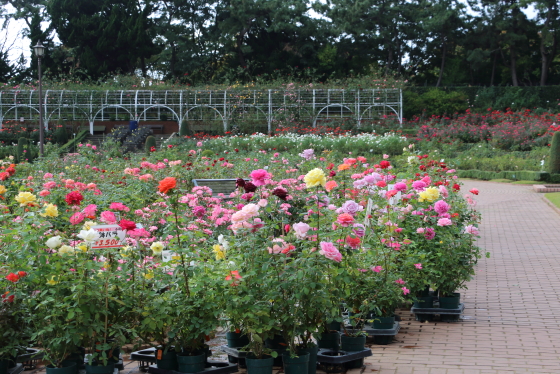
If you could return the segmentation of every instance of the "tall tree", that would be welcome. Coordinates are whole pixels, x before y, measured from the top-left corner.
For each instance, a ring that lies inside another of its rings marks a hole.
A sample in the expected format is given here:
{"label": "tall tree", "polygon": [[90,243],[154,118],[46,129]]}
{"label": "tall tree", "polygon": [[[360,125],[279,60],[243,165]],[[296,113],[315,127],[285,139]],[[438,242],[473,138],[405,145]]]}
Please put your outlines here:
{"label": "tall tree", "polygon": [[330,6],[325,15],[331,19],[336,31],[340,35],[341,43],[351,44],[352,56],[360,60],[382,65],[386,71],[403,72],[403,60],[412,53],[419,51],[415,49],[415,44],[418,40],[418,26],[415,14],[418,10],[418,2],[401,0],[329,0]]}
{"label": "tall tree", "polygon": [[540,85],[544,86],[547,82],[551,64],[554,60],[558,51],[558,44],[560,37],[560,18],[559,5],[557,0],[539,0],[533,2],[538,12],[538,18],[540,22],[539,29],[539,33],[540,41],[539,48],[541,59],[541,66]]}
{"label": "tall tree", "polygon": [[222,0],[218,3],[217,12],[216,27],[220,31],[221,41],[226,49],[226,53],[231,52],[235,57],[235,62],[230,59],[225,60],[243,69],[249,69],[251,63],[256,71],[269,72],[282,65],[287,66],[309,66],[309,61],[318,51],[314,48],[320,43],[316,40],[321,37],[316,35],[317,27],[317,21],[310,18],[308,14],[309,6],[305,0]]}
{"label": "tall tree", "polygon": [[[425,38],[436,46],[439,46],[440,52],[440,65],[436,88],[441,85],[444,75],[446,64],[447,55],[454,50],[454,46],[458,43],[464,32],[465,6],[464,4],[455,0],[442,0],[436,1],[426,0],[421,3],[421,11],[419,15],[419,19],[423,29]],[[428,48],[431,50],[438,50],[435,48]]]}
{"label": "tall tree", "polygon": [[50,15],[53,27],[57,32],[62,43],[68,48],[72,48],[75,56],[75,65],[84,71],[90,78],[98,78],[107,74],[124,73],[134,73],[138,67],[146,74],[146,59],[159,52],[159,47],[154,44],[154,33],[153,22],[150,17],[153,10],[152,1],[124,0],[49,0],[47,8]]}
{"label": "tall tree", "polygon": [[156,9],[154,19],[158,43],[164,47],[156,62],[157,69],[163,73],[165,77],[177,79],[196,70],[210,65],[216,61],[216,51],[219,47],[212,37],[211,29],[215,22],[215,10],[216,4],[205,0],[159,0],[155,5]]}

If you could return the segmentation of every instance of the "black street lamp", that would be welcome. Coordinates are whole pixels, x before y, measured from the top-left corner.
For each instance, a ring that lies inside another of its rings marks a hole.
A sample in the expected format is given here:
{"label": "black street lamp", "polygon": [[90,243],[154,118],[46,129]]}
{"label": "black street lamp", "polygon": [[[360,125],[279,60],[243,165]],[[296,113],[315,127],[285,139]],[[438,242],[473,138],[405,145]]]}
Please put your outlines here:
{"label": "black street lamp", "polygon": [[44,133],[43,116],[42,93],[42,81],[41,64],[41,60],[45,53],[45,47],[38,41],[37,45],[33,47],[38,60],[38,65],[39,87],[39,132],[40,136],[39,140],[40,152],[40,156],[44,156]]}

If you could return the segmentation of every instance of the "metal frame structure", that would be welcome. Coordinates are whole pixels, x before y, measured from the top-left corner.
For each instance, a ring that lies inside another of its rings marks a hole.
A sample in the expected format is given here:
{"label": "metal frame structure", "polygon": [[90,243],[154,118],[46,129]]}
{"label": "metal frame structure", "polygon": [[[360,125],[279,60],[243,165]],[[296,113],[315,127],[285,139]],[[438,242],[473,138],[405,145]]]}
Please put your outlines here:
{"label": "metal frame structure", "polygon": [[[364,120],[375,120],[393,114],[402,125],[402,91],[398,89],[366,89],[354,90],[332,89],[270,89],[266,90],[136,90],[90,91],[46,90],[42,102],[45,128],[48,128],[48,123],[61,119],[72,121],[88,121],[92,134],[94,122],[120,119],[142,121],[152,121],[159,120],[163,114],[180,123],[184,121],[211,120],[221,121],[226,132],[230,123],[250,117],[267,123],[270,132],[274,122],[295,118],[312,122],[315,128],[319,120],[342,118],[355,120],[359,126]],[[2,90],[0,94],[0,128],[4,120],[37,120],[39,113],[38,93],[34,90]]]}

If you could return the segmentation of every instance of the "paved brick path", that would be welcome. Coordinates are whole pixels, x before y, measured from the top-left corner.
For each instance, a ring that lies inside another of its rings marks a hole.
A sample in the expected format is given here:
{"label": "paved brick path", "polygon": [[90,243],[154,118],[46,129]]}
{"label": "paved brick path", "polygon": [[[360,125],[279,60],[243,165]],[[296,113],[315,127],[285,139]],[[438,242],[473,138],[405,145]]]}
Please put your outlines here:
{"label": "paved brick path", "polygon": [[401,313],[403,317],[402,327],[395,342],[386,346],[372,345],[373,356],[367,359],[364,374],[447,373],[560,373],[560,215],[543,201],[543,194],[534,193],[531,186],[514,185],[477,181],[466,181],[464,191],[476,186],[480,191],[477,208],[483,215],[479,245],[491,254],[491,259],[480,259],[475,279],[468,284],[469,289],[462,292],[461,299],[466,305],[462,322],[453,323],[430,322],[426,323],[417,322],[406,312]]}

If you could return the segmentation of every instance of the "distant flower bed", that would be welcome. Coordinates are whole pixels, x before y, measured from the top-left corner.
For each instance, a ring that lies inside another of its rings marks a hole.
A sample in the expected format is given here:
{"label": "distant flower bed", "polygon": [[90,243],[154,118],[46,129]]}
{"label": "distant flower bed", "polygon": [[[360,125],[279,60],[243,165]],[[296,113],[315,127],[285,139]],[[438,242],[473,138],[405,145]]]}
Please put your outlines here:
{"label": "distant flower bed", "polygon": [[549,145],[552,133],[560,130],[560,114],[536,114],[528,110],[521,112],[508,111],[504,112],[489,110],[487,114],[471,113],[468,110],[466,114],[453,118],[434,116],[424,122],[413,121],[418,127],[417,141],[427,140],[432,141],[446,142],[458,140],[467,143],[487,142],[500,149],[526,151],[535,147]]}

